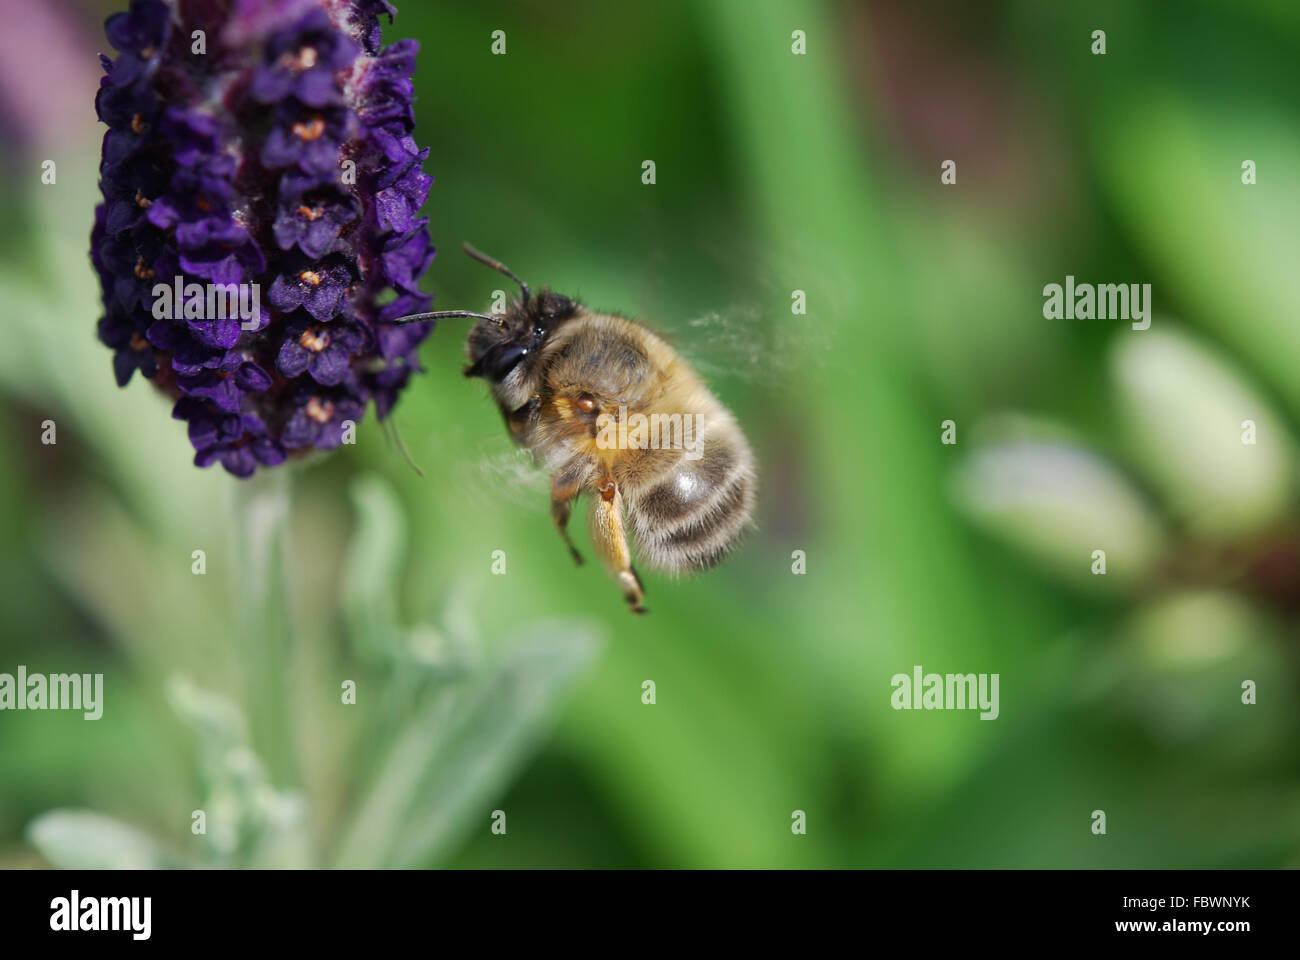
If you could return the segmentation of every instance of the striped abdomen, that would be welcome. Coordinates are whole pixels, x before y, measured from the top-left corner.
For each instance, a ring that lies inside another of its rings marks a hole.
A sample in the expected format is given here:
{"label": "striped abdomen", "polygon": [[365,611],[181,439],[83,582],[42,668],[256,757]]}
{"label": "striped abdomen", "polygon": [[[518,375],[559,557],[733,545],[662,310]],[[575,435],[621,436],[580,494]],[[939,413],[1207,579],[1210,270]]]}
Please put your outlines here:
{"label": "striped abdomen", "polygon": [[755,494],[753,459],[746,440],[732,421],[722,430],[710,432],[703,439],[702,456],[693,460],[683,458],[661,478],[629,498],[629,511],[636,542],[636,553],[650,567],[675,571],[704,569],[716,565],[740,538],[750,520]]}

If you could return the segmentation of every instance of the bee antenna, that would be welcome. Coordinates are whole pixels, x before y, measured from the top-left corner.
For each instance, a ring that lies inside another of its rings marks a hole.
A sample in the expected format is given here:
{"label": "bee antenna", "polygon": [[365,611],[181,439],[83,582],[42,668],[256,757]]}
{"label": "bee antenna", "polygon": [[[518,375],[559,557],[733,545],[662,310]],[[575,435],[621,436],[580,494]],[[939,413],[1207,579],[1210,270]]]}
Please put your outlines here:
{"label": "bee antenna", "polygon": [[478,250],[467,242],[462,244],[465,252],[472,258],[507,276],[518,284],[522,291],[525,302],[531,299],[531,292],[528,284],[523,281],[501,262]]}
{"label": "bee antenna", "polygon": [[475,318],[489,321],[501,326],[503,322],[502,317],[461,310],[439,311],[410,315],[395,319],[391,322],[398,325],[431,320],[455,318]]}

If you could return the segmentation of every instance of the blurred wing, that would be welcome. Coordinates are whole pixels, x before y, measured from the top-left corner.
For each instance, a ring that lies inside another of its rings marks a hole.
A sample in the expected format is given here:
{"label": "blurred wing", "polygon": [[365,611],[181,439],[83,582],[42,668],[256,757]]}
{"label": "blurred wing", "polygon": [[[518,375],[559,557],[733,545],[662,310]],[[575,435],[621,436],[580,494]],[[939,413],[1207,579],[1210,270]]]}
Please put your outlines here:
{"label": "blurred wing", "polygon": [[689,319],[685,323],[666,330],[668,340],[705,380],[732,378],[749,382],[786,382],[809,375],[824,366],[829,339],[811,317],[789,315],[765,316],[758,308],[733,305],[722,310],[709,312]]}
{"label": "blurred wing", "polygon": [[508,437],[503,434],[493,437],[486,437],[476,445],[474,454],[457,462],[454,468],[455,488],[463,491],[469,506],[489,510],[500,506],[502,499],[532,509],[544,508],[549,501],[549,478],[533,461],[526,451],[513,445]]}

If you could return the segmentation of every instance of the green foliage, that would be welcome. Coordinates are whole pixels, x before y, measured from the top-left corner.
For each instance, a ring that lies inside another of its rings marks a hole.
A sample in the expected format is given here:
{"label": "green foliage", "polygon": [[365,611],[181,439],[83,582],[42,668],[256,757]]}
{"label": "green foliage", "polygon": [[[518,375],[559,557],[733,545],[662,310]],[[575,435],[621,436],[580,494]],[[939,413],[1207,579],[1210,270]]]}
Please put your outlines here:
{"label": "green foliage", "polygon": [[[0,260],[6,342],[0,353],[0,533],[0,668],[102,670],[109,704],[100,722],[53,714],[0,714],[0,865],[854,867],[1247,867],[1293,865],[1300,840],[1295,688],[1296,438],[1300,437],[1300,338],[1290,266],[1297,258],[1296,15],[1288,3],[1005,4],[924,16],[898,4],[675,2],[592,6],[568,18],[528,5],[404,4],[391,35],[419,38],[417,121],[430,143],[437,308],[482,309],[503,280],[458,253],[464,239],[507,261],[522,277],[658,326],[701,367],[750,435],[761,461],[759,529],[722,569],[684,580],[647,575],[649,616],[632,619],[596,564],[573,568],[547,517],[546,482],[515,454],[480,384],[461,378],[464,327],[444,322],[393,418],[426,476],[411,472],[371,419],[354,445],[249,485],[197,468],[166,403],[138,380],[119,392],[93,329],[97,292],[86,258],[97,132],[59,163],[59,186],[8,199],[31,233]],[[1151,282],[1156,307],[1149,341],[1122,323],[1043,320],[1041,288],[1070,274],[1091,282]],[[912,669],[1001,674],[1001,717],[890,709],[890,676]],[[1258,422],[1257,459],[1237,460],[1240,421]],[[1092,546],[1110,546],[1105,585],[1088,570]],[[1087,53],[1097,23],[1108,28],[1107,56]],[[1107,810],[1109,836],[1091,836],[1089,812]],[[958,160],[958,184],[939,185],[939,162]],[[43,419],[58,422],[58,446],[38,444]],[[791,811],[807,812],[808,836],[790,834]],[[496,28],[509,35],[508,56],[488,52]],[[808,315],[790,314],[794,289],[808,293]],[[494,809],[507,811],[508,835],[489,832]],[[807,32],[808,55],[790,53],[793,29]],[[947,418],[959,425],[955,447],[938,442]],[[208,573],[190,573],[193,550],[206,550]],[[1258,682],[1258,703],[1240,703],[1245,679]],[[644,159],[657,162],[657,184],[640,183]],[[1257,185],[1240,182],[1245,159],[1257,162]],[[207,834],[192,834],[192,811],[206,811]],[[505,576],[490,572],[494,550],[509,557]]]}

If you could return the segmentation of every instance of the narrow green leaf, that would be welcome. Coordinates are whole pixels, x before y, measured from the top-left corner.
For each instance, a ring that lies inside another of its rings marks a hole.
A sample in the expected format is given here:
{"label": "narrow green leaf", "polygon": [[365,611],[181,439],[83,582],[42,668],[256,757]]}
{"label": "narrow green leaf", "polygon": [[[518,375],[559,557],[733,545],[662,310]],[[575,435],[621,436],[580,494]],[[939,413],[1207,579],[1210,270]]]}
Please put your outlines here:
{"label": "narrow green leaf", "polygon": [[57,867],[65,869],[158,869],[178,866],[177,858],[167,853],[151,836],[136,828],[113,818],[89,810],[71,809],[55,809],[40,815],[27,826],[27,839],[48,860]]}
{"label": "narrow green leaf", "polygon": [[476,823],[486,831],[491,813],[490,800],[505,787],[537,742],[565,692],[599,647],[594,629],[580,624],[539,624],[509,640],[499,661],[460,682],[434,687],[398,737],[371,784],[336,857],[338,867],[417,867],[443,861]]}

